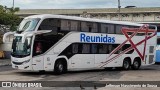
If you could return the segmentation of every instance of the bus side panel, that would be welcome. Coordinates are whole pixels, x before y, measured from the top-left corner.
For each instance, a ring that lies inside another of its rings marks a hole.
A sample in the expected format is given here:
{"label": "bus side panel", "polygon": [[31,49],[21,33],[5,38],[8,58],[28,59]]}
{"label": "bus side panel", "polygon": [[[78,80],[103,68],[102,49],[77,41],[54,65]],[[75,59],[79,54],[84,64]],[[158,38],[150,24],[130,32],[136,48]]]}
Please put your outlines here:
{"label": "bus side panel", "polygon": [[107,58],[108,54],[95,54],[95,66],[99,68],[101,64],[105,62]]}
{"label": "bus side panel", "polygon": [[[102,66],[102,67],[119,67],[119,66],[122,66],[122,64],[121,61],[124,61],[122,60],[123,57],[122,56],[117,58],[117,59],[114,60],[109,60],[109,58],[108,58],[109,55],[108,54],[97,54],[95,55],[95,65],[96,65],[96,67],[100,68]],[[113,56],[117,55],[117,54],[113,54]],[[109,60],[109,61],[108,60]]]}
{"label": "bus side panel", "polygon": [[44,56],[35,56],[37,57],[33,57],[32,62],[32,66],[33,70],[37,71],[38,70],[44,70]]}
{"label": "bus side panel", "polygon": [[[108,58],[108,63],[101,63],[100,65],[104,67],[122,67],[123,65],[123,60],[127,57],[129,57],[131,60],[131,65],[132,63],[133,58],[135,58],[135,56],[133,56],[130,54],[125,54],[115,59],[113,59],[113,60]],[[119,55],[117,54],[113,54],[113,56]],[[106,61],[104,62],[107,62],[107,58]]]}
{"label": "bus side panel", "polygon": [[55,59],[58,57],[55,55],[45,55],[44,60],[44,69],[47,71],[53,71],[54,69],[54,65]]}
{"label": "bus side panel", "polygon": [[94,54],[77,54],[75,55],[70,58],[71,64],[70,70],[71,69],[83,69],[94,68],[95,65],[93,64],[95,63]]}

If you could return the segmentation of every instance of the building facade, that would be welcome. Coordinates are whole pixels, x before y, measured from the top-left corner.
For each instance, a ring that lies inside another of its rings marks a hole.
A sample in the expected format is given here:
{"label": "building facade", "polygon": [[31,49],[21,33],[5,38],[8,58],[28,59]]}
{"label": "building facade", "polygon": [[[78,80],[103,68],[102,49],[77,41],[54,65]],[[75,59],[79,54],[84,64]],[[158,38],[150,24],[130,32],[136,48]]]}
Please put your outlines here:
{"label": "building facade", "polygon": [[[16,14],[22,18],[26,17],[27,16],[41,14],[54,14],[63,15],[76,16],[90,18],[95,18],[107,20],[124,21],[136,22],[141,23],[152,23],[157,25],[160,26],[160,7],[156,7],[158,8],[120,8],[122,9],[114,8],[98,8],[92,9],[22,9],[18,12]],[[9,43],[7,44],[1,44],[0,46],[0,50],[6,51],[5,56],[10,57],[11,42],[9,45]]]}
{"label": "building facade", "polygon": [[83,17],[103,19],[110,20],[123,21],[140,22],[158,23],[160,22],[160,7],[155,8],[155,7],[153,8],[120,8],[122,9],[114,8],[101,8],[95,9],[97,8],[93,9],[23,9],[16,13],[18,15],[23,18],[24,17],[31,15],[42,14],[57,14],[61,15],[78,16]]}

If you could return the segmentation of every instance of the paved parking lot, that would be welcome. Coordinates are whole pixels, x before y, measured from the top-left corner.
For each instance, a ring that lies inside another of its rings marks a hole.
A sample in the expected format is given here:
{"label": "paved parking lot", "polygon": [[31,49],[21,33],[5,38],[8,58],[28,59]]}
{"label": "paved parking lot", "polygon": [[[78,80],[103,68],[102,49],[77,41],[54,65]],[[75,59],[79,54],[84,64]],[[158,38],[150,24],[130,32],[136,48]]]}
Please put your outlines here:
{"label": "paved parking lot", "polygon": [[[26,71],[12,69],[10,65],[1,65],[0,68],[0,81],[63,81],[61,82],[66,81],[160,81],[160,65],[153,65],[142,67],[141,66],[140,70],[132,70],[124,71],[120,69],[108,70],[98,70],[80,71],[68,72],[68,73],[61,75],[56,75],[52,72],[47,72],[43,73]],[[47,89],[58,90],[74,90],[76,89],[81,90],[81,88],[79,87],[73,87],[75,88],[68,87],[68,89],[66,88],[60,87],[62,88],[55,87],[51,87],[53,88],[33,88],[35,89],[39,89],[43,90],[44,89],[49,90]],[[119,89],[111,87],[99,87],[95,89],[102,90],[118,90],[120,89],[125,90],[128,88],[119,88]],[[134,90],[142,90],[140,89],[149,90],[156,90],[154,89],[160,90],[157,88],[149,88],[151,89],[145,88],[140,88],[142,89],[136,88],[131,88]],[[85,90],[95,90],[94,87],[87,87],[89,88],[85,88]],[[66,84],[68,83],[63,83]],[[12,88],[15,89],[17,88]],[[7,89],[6,87],[5,89]]]}

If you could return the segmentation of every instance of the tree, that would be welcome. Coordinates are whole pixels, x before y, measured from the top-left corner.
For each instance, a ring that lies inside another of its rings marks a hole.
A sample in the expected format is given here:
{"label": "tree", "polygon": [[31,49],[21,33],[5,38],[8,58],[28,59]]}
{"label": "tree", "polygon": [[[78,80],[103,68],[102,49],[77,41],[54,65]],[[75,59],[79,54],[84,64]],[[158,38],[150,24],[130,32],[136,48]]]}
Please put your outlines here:
{"label": "tree", "polygon": [[10,30],[13,31],[17,30],[16,29],[16,26],[20,23],[20,19],[16,14],[15,16],[15,12],[19,11],[19,8],[18,7],[14,8],[9,8],[6,6],[4,6],[0,5],[0,24],[9,25],[11,26]]}

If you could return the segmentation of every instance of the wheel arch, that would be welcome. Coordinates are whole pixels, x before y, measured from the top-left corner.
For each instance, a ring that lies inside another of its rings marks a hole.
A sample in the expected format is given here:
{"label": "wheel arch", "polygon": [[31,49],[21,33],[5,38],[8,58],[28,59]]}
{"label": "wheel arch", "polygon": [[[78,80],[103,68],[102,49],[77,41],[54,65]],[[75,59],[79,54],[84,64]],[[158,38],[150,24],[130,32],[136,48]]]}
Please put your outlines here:
{"label": "wheel arch", "polygon": [[56,58],[54,64],[53,65],[55,69],[55,65],[58,61],[62,61],[62,64],[63,62],[66,67],[66,71],[68,68],[68,58],[64,56],[59,56],[61,57]]}
{"label": "wheel arch", "polygon": [[132,61],[130,57],[126,57],[123,59],[123,63],[125,60],[129,60],[131,66],[131,61]]}

